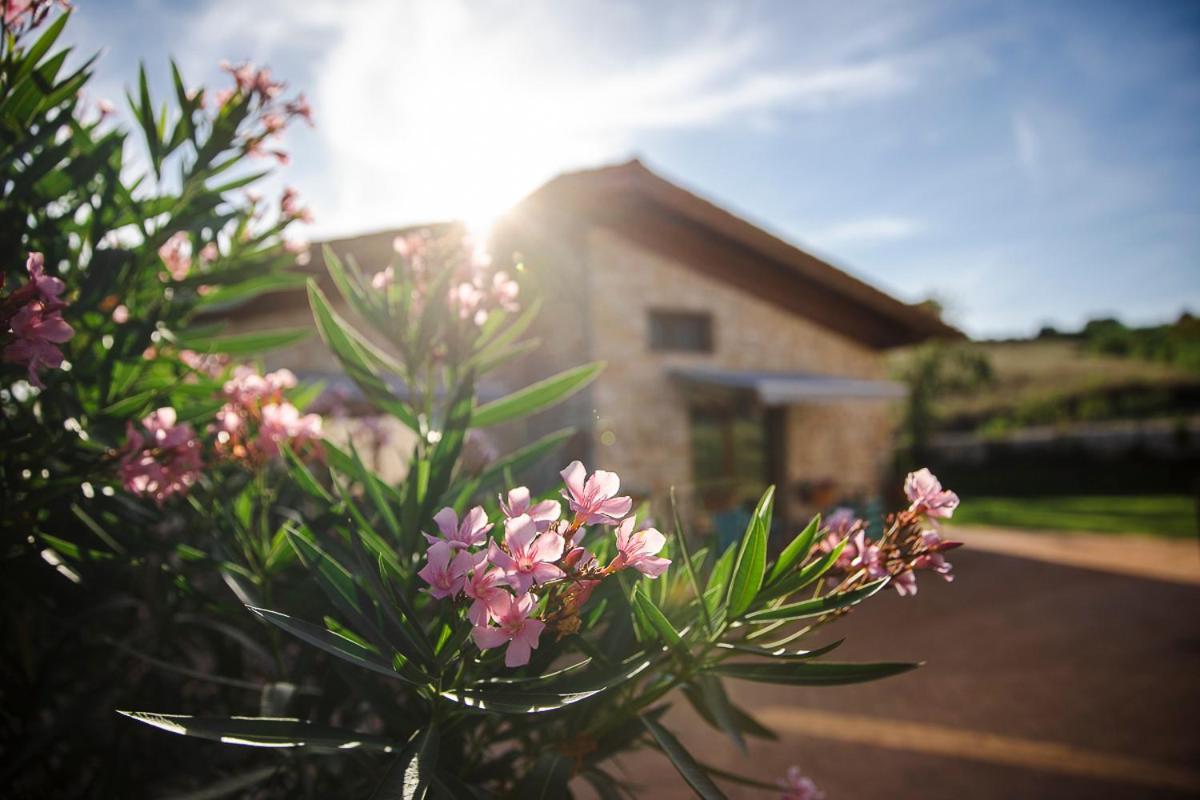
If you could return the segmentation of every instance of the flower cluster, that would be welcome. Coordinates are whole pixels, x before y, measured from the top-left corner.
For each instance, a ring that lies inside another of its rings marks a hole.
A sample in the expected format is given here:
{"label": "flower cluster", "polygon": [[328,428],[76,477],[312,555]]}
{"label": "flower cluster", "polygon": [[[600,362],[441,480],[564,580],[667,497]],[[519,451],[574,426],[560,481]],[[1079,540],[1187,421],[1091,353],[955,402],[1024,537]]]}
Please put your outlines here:
{"label": "flower cluster", "polygon": [[[576,460],[561,472],[565,486],[562,494],[572,515],[563,519],[562,504],[552,499],[534,503],[527,487],[516,487],[499,499],[503,518],[503,539],[489,537],[493,527],[482,507],[471,508],[460,520],[452,508],[443,509],[433,518],[440,535],[424,534],[429,544],[425,565],[419,572],[433,598],[457,600],[462,596],[471,601],[466,614],[473,626],[472,637],[482,651],[506,645],[505,664],[512,667],[527,665],[543,631],[549,626],[563,635],[579,628],[578,613],[601,580],[623,569],[632,568],[651,578],[659,577],[671,562],[659,556],[666,538],[654,528],[635,529],[631,497],[618,495],[621,486],[617,474],[598,470],[589,477],[584,466]],[[574,541],[585,525],[616,526],[616,555],[607,566],[601,566],[589,551]]]}
{"label": "flower cluster", "polygon": [[313,123],[311,108],[303,93],[289,100],[281,99],[286,85],[273,79],[270,69],[245,62],[235,65],[224,61],[220,66],[234,78],[234,86],[217,93],[216,102],[219,109],[223,109],[234,99],[244,99],[251,109],[251,130],[242,141],[243,151],[252,156],[269,156],[286,165],[291,159],[275,142],[293,118],[300,118],[311,127]]}
{"label": "flower cluster", "polygon": [[44,21],[52,8],[56,5],[65,10],[69,10],[72,6],[65,0],[3,0],[2,20],[6,30],[11,32],[18,36],[27,31],[37,27]]}
{"label": "flower cluster", "polygon": [[[303,454],[319,454],[322,418],[315,414],[302,415],[295,406],[284,398],[284,391],[297,385],[295,376],[287,369],[261,375],[250,366],[238,366],[222,388],[224,403],[207,431],[214,436],[214,451],[219,459],[239,461],[253,468],[279,455],[281,446],[286,445]],[[120,476],[127,492],[153,499],[160,506],[172,496],[186,493],[198,478],[204,464],[202,444],[189,424],[176,424],[177,414],[173,408],[164,407],[142,420],[142,431],[128,425],[125,445],[117,452]],[[213,375],[221,360],[184,350],[179,358],[194,369]]]}
{"label": "flower cluster", "polygon": [[173,495],[185,493],[199,478],[203,465],[200,442],[190,424],[177,424],[177,416],[174,408],[164,407],[157,410],[142,420],[142,430],[136,429],[131,423],[127,423],[127,442],[120,455],[119,472],[126,490],[136,495],[150,498],[160,506]]}
{"label": "flower cluster", "polygon": [[784,778],[779,780],[778,785],[783,790],[779,800],[824,800],[825,795],[810,778],[806,777],[796,765],[788,768]]}
{"label": "flower cluster", "polygon": [[[181,281],[187,278],[193,266],[193,253],[191,239],[187,232],[177,231],[167,239],[157,252],[168,273],[160,277],[164,282],[168,280]],[[221,256],[216,242],[208,242],[199,251],[197,264],[205,266],[217,260]]]}
{"label": "flower cluster", "polygon": [[[439,242],[426,231],[397,236],[393,243],[394,250],[401,259],[412,282],[412,302],[418,306],[423,303],[432,280],[431,265],[438,263],[453,272],[445,298],[455,316],[481,327],[494,308],[512,312],[519,310],[520,285],[506,271],[493,269],[491,257],[483,246],[472,242],[469,237]],[[390,265],[372,276],[371,283],[376,290],[387,291],[396,283],[396,269]]]}
{"label": "flower cluster", "polygon": [[[0,342],[4,343],[2,354],[3,361],[25,366],[30,383],[39,388],[45,388],[38,373],[45,368],[59,368],[65,359],[58,345],[68,341],[75,332],[60,314],[67,304],[60,297],[66,287],[61,279],[46,274],[43,253],[33,252],[27,257],[26,268],[29,278],[28,282],[0,301]],[[4,276],[0,273],[0,288]]]}
{"label": "flower cluster", "polygon": [[891,586],[902,596],[916,595],[917,590],[916,571],[928,570],[940,575],[947,581],[953,581],[952,568],[942,553],[962,544],[942,539],[937,527],[938,520],[950,518],[960,501],[956,493],[944,489],[936,477],[925,467],[908,475],[904,487],[910,505],[908,509],[889,516],[884,534],[878,541],[868,538],[865,520],[857,518],[851,509],[839,508],[829,515],[822,528],[823,537],[818,544],[818,551],[828,554],[844,543],[837,561],[828,574],[830,583],[848,588],[855,584],[889,578]]}
{"label": "flower cluster", "polygon": [[226,402],[216,414],[216,420],[209,429],[216,437],[215,449],[223,457],[252,464],[260,464],[279,455],[281,445],[285,444],[298,451],[319,447],[322,425],[322,418],[315,414],[302,415],[296,407],[284,398],[284,392],[296,385],[295,375],[285,368],[262,376],[254,368],[242,365],[236,368],[231,378],[225,382],[222,392]]}

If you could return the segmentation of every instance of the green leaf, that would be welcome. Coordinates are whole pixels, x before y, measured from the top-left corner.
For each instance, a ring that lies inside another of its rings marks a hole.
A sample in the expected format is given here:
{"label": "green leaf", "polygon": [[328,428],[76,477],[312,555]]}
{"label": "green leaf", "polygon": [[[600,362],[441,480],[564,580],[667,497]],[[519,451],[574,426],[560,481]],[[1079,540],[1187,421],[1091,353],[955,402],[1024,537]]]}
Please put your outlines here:
{"label": "green leaf", "polygon": [[541,754],[535,763],[533,768],[518,787],[516,795],[524,800],[558,800],[568,795],[567,786],[571,778],[573,765],[571,760],[557,752],[549,751]]}
{"label": "green leaf", "polygon": [[674,486],[672,486],[669,493],[675,536],[679,546],[687,577],[696,596],[706,629],[710,635],[715,634],[715,629],[701,590],[695,564],[686,538],[686,534],[680,519]]}
{"label": "green leaf", "polygon": [[310,328],[291,328],[224,336],[200,337],[191,337],[184,333],[179,335],[177,344],[181,347],[204,353],[221,353],[233,356],[251,355],[287,346],[303,340],[312,334]]}
{"label": "green leaf", "polygon": [[310,280],[308,284],[308,292],[310,303],[319,332],[350,377],[374,405],[398,418],[414,431],[422,433],[416,416],[408,405],[397,396],[380,376],[379,368],[389,364],[390,360],[360,336],[347,322],[334,312],[327,299],[315,282]]}
{"label": "green leaf", "polygon": [[846,640],[843,638],[821,647],[810,650],[790,650],[783,646],[775,647],[759,647],[737,643],[727,643],[723,642],[716,645],[718,649],[734,651],[751,655],[787,660],[801,660],[815,658],[828,653],[840,646]]}
{"label": "green leaf", "polygon": [[686,658],[690,659],[690,654],[680,635],[663,613],[643,591],[635,589],[633,596],[633,602],[653,628],[667,645]]}
{"label": "green leaf", "polygon": [[724,607],[721,601],[725,596],[733,566],[734,558],[738,549],[728,546],[715,563],[705,588],[704,601],[710,615],[714,618],[714,622],[724,617]]}
{"label": "green leaf", "polygon": [[764,493],[757,506],[739,547],[727,596],[727,620],[736,619],[750,608],[762,585],[765,569],[769,519],[773,500],[774,486],[770,486]]}
{"label": "green leaf", "polygon": [[752,623],[768,622],[782,620],[791,620],[824,615],[840,609],[852,606],[873,595],[883,588],[888,582],[890,578],[883,578],[850,591],[827,595],[796,603],[755,611],[747,615],[746,621]]}
{"label": "green leaf", "polygon": [[593,380],[604,367],[604,362],[595,362],[569,369],[477,408],[473,416],[473,426],[486,427],[529,415],[560,402],[581,389]]}
{"label": "green leaf", "polygon": [[222,718],[117,710],[119,714],[171,733],[219,741],[223,743],[262,747],[289,748],[302,748],[323,751],[331,751],[358,749],[392,752],[398,748],[398,743],[388,738],[317,725],[295,718],[253,717],[238,717]]}
{"label": "green leaf", "polygon": [[197,307],[208,308],[227,305],[252,299],[260,295],[283,291],[295,290],[304,286],[309,278],[302,274],[285,272],[260,276],[227,286],[223,286],[201,297],[197,303]]}
{"label": "green leaf", "polygon": [[334,501],[332,495],[321,485],[308,467],[295,453],[290,446],[285,444],[282,448],[290,474],[300,488],[308,494],[329,503]]}
{"label": "green leaf", "polygon": [[831,552],[808,564],[798,571],[784,576],[775,583],[765,588],[760,594],[758,599],[760,604],[780,597],[784,597],[802,589],[820,578],[835,565],[846,545],[846,541],[842,540]]}
{"label": "green leaf", "polygon": [[714,665],[708,668],[710,672],[735,679],[786,685],[817,686],[843,685],[871,681],[889,677],[909,671],[921,665],[914,663],[850,663],[793,661],[772,663],[750,662],[727,662]]}
{"label": "green leaf", "polygon": [[766,582],[769,585],[790,571],[795,565],[804,561],[812,547],[819,530],[821,518],[818,514],[808,524],[792,541],[783,551],[773,566],[767,577]]}
{"label": "green leaf", "polygon": [[583,675],[573,681],[565,682],[554,691],[542,689],[534,691],[523,685],[507,687],[482,683],[461,691],[446,691],[441,694],[445,698],[471,708],[502,713],[529,714],[556,710],[592,697],[621,685],[639,675],[651,666],[652,659],[642,656],[636,656],[614,669],[595,675]]}
{"label": "green leaf", "polygon": [[371,800],[422,800],[426,797],[436,767],[439,741],[436,725],[431,724],[416,734],[405,749],[389,769],[383,780],[371,796]]}
{"label": "green leaf", "polygon": [[726,733],[744,754],[746,750],[743,734],[767,740],[777,740],[778,736],[745,712],[733,705],[729,699],[720,680],[712,675],[700,675],[695,684],[683,687],[685,696],[700,715],[711,726]]}
{"label": "green leaf", "polygon": [[339,658],[362,668],[412,683],[416,682],[394,670],[390,662],[375,652],[345,637],[304,621],[295,619],[287,615],[266,609],[248,606],[249,610],[271,623],[293,635]]}
{"label": "green leaf", "polygon": [[676,738],[666,729],[648,716],[644,715],[640,717],[643,724],[653,737],[661,750],[665,753],[679,773],[702,800],[725,800],[726,797],[715,784],[706,772]]}

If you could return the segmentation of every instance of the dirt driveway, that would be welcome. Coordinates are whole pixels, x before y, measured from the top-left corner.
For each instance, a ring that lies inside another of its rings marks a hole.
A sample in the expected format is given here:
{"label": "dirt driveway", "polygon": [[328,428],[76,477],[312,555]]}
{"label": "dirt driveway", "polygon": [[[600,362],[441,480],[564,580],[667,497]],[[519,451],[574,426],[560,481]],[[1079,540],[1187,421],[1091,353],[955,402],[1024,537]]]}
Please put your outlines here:
{"label": "dirt driveway", "polygon": [[[934,800],[1042,798],[1061,800],[1200,797],[1200,587],[975,550],[956,552],[957,582],[948,585],[926,577],[918,597],[906,600],[890,595],[869,603],[822,634],[821,641],[848,635],[838,655],[847,660],[924,660],[924,668],[884,682],[817,690],[744,683],[732,685],[734,699],[780,733],[779,742],[752,740],[746,756],[704,725],[682,702],[667,717],[667,724],[709,764],[772,780],[795,762],[826,791],[829,800]],[[623,767],[645,787],[638,795],[657,799],[691,796],[665,759],[646,751],[625,759]],[[727,786],[731,797],[770,797],[767,793]]]}

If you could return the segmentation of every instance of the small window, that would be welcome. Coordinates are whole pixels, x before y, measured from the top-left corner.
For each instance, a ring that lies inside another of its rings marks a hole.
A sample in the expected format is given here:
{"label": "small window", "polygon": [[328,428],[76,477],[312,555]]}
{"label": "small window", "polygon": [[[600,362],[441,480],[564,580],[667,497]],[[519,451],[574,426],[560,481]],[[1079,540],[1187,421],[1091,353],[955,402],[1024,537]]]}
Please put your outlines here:
{"label": "small window", "polygon": [[652,310],[649,315],[650,331],[650,349],[658,351],[692,352],[709,353],[713,351],[712,317],[709,313]]}

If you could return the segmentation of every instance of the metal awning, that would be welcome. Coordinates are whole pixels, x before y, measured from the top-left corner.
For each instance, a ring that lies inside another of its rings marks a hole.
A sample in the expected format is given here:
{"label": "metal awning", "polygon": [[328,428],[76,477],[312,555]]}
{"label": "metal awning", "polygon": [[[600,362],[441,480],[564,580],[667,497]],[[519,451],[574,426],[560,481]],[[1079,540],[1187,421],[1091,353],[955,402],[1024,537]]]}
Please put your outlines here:
{"label": "metal awning", "polygon": [[848,399],[897,399],[906,396],[907,388],[902,384],[894,381],[853,378],[809,373],[788,373],[723,370],[707,368],[678,368],[671,370],[671,375],[684,383],[701,388],[753,392],[763,404],[771,406],[808,402],[834,401]]}

